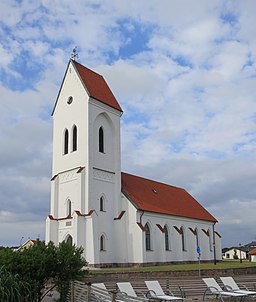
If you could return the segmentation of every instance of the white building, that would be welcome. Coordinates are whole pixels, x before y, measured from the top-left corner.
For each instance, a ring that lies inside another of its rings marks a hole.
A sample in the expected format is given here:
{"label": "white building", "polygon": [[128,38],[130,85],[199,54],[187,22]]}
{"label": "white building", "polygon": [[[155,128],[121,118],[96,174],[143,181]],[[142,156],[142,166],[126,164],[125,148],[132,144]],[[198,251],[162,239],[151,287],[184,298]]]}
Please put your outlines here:
{"label": "white building", "polygon": [[252,262],[256,262],[256,248],[252,250],[248,253],[251,263]]}
{"label": "white building", "polygon": [[51,188],[51,203],[50,214],[46,220],[46,242],[52,241],[57,244],[63,240],[84,247],[84,256],[91,266],[104,266],[166,263],[198,260],[199,250],[202,261],[221,260],[221,254],[220,235],[213,230],[217,220],[208,212],[190,195],[183,189],[175,187],[121,172],[120,147],[120,121],[122,110],[103,77],[89,69],[70,59],[53,111],[53,154]]}
{"label": "white building", "polygon": [[246,259],[247,257],[246,251],[241,248],[237,247],[233,247],[227,250],[223,253],[223,259]]}

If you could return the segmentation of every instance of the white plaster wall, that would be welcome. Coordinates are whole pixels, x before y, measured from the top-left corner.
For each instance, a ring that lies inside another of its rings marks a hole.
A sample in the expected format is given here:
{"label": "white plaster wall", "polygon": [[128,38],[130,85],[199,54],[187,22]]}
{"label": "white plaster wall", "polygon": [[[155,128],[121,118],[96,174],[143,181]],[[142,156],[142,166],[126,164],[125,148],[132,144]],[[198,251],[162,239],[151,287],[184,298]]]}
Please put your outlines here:
{"label": "white plaster wall", "polygon": [[[193,261],[197,261],[199,256],[197,252],[196,236],[191,231],[189,227],[193,229],[197,229],[199,240],[199,244],[201,251],[200,260],[214,260],[213,241],[213,223],[199,220],[177,217],[146,212],[141,217],[138,212],[136,216],[136,209],[125,196],[123,200],[126,204],[127,218],[129,215],[129,223],[127,219],[127,233],[126,238],[128,238],[128,258],[129,262],[141,263],[144,262]],[[152,251],[146,251],[145,246],[145,234],[136,223],[140,221],[140,219],[144,227],[147,222],[149,223],[151,231],[151,235]],[[169,232],[169,238],[170,250],[166,251],[165,248],[165,235],[155,224],[159,224],[163,227],[167,225]],[[174,226],[180,227],[183,226],[185,235],[185,244],[186,250],[182,252],[181,235],[175,230]],[[201,230],[203,229],[210,232],[210,238]],[[217,250],[218,259],[220,260],[219,253]],[[215,249],[219,249],[217,245]]]}
{"label": "white plaster wall", "polygon": [[46,244],[50,242],[51,241],[55,243],[56,245],[58,242],[58,222],[53,220],[50,220],[48,216],[46,219],[46,227],[45,240]]}
{"label": "white plaster wall", "polygon": [[256,262],[256,255],[251,255],[251,262]]}
{"label": "white plaster wall", "polygon": [[68,209],[67,205],[67,201],[70,200],[71,202],[71,210],[72,208],[71,214],[74,210],[78,210],[81,211],[80,199],[81,185],[80,187],[79,176],[81,176],[77,173],[77,169],[73,169],[73,170],[59,174],[59,190],[58,197],[58,218],[65,217],[68,215],[67,209]]}
{"label": "white plaster wall", "polygon": [[[112,211],[114,216],[117,215],[119,207],[119,202],[121,187],[121,179],[120,172],[121,174],[120,153],[120,112],[95,100],[90,99],[89,114],[89,155],[89,169],[90,173],[89,182],[89,190],[92,189],[89,193],[89,202],[95,203],[95,194],[100,193],[100,192],[95,193],[95,186],[93,182],[95,178],[102,179],[102,184],[110,179],[112,183],[112,195],[108,197],[112,199]],[[104,153],[99,152],[98,142],[99,144],[98,136],[98,132],[101,125],[104,130],[104,144],[105,146]],[[101,190],[101,185],[99,185],[99,190]]]}
{"label": "white plaster wall", "polygon": [[[136,222],[139,221],[139,217],[137,217],[137,210],[123,194],[121,194],[120,203],[120,213],[123,209],[126,212],[120,221],[116,221],[116,226],[117,238],[119,238],[115,246],[118,251],[118,260],[122,263],[134,263],[136,262],[141,263],[143,260],[143,252],[142,243],[143,245],[142,237],[142,233],[138,231],[139,227]],[[122,238],[126,238],[123,241]]]}
{"label": "white plaster wall", "polygon": [[[246,259],[246,252],[242,251],[241,250],[241,253],[239,249],[232,249],[230,250],[225,253],[223,258],[226,259],[234,259],[235,254],[235,250],[236,250],[236,254],[239,260],[240,258],[242,259]],[[229,257],[227,256],[228,254],[229,256]]]}
{"label": "white plaster wall", "polygon": [[[63,81],[63,84],[61,89],[53,116],[53,155],[52,174],[54,175],[72,168],[82,166],[86,166],[88,153],[87,143],[88,139],[88,129],[87,125],[88,121],[88,102],[89,98],[84,87],[79,78],[71,62],[67,70],[66,76]],[[77,125],[78,145],[77,151],[71,153],[72,136],[71,132],[73,125]],[[63,156],[64,144],[64,130],[68,128],[69,134],[69,153]],[[73,101],[70,105],[66,102],[71,95],[73,97]]]}
{"label": "white plaster wall", "polygon": [[[120,112],[93,99],[90,99],[89,110],[89,142],[88,140],[89,152],[88,183],[88,210],[95,209],[97,215],[93,218],[92,229],[94,256],[94,264],[101,263],[113,263],[117,262],[117,255],[118,251],[116,247],[118,240],[116,236],[116,231],[114,218],[118,217],[119,213],[120,193],[121,189],[120,178]],[[104,153],[99,152],[99,128],[103,126],[104,134]],[[106,250],[101,252],[99,243],[101,234],[105,236]],[[105,211],[101,212],[99,209],[101,195],[105,197]]]}

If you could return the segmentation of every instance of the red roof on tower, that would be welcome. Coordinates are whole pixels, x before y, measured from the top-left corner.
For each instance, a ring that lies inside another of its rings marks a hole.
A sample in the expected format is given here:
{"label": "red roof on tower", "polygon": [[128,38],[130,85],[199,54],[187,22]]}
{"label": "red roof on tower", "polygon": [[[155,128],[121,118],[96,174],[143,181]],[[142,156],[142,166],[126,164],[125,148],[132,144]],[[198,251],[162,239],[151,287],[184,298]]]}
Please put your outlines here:
{"label": "red roof on tower", "polygon": [[140,177],[125,173],[122,173],[121,177],[122,185],[122,191],[127,198],[134,204],[136,208],[140,210],[185,217],[208,221],[217,222],[217,220],[184,189],[161,183]]}
{"label": "red roof on tower", "polygon": [[[121,112],[123,112],[122,109],[116,99],[108,85],[103,77],[99,74],[88,68],[73,60],[70,60],[70,62],[74,67],[78,74],[89,96],[111,107],[116,109]],[[68,70],[68,67],[67,67],[65,75],[58,94],[57,100],[56,100],[52,114],[53,115],[57,104],[60,92],[62,88],[63,83]]]}
{"label": "red roof on tower", "polygon": [[75,61],[72,61],[84,84],[90,97],[92,97],[103,103],[108,105],[122,112],[122,110],[120,106],[105,80],[101,75],[91,70],[86,67]]}

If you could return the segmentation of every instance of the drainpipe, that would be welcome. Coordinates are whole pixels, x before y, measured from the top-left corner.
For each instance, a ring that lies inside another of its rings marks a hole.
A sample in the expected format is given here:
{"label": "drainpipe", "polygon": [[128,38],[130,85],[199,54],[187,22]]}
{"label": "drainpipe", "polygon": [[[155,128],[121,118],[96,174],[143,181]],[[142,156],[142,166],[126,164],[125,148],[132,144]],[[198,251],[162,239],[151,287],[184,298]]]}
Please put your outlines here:
{"label": "drainpipe", "polygon": [[214,265],[218,264],[217,263],[216,258],[216,248],[215,233],[215,227],[216,221],[213,225],[213,245],[214,259]]}
{"label": "drainpipe", "polygon": [[144,211],[143,210],[140,216],[140,224],[142,224],[142,216],[144,215]]}

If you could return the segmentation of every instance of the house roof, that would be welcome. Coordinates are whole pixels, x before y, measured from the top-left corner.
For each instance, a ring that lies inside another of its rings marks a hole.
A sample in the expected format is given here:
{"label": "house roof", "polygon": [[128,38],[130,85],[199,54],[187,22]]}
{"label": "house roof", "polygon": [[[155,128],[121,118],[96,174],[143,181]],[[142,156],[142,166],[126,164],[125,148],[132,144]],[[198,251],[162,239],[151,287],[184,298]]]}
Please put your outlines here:
{"label": "house roof", "polygon": [[90,97],[92,97],[103,103],[108,105],[122,112],[122,110],[120,106],[105,80],[101,75],[97,73],[75,61],[71,60],[85,86]]}
{"label": "house roof", "polygon": [[254,249],[253,249],[247,253],[250,255],[256,255],[256,248]]}
{"label": "house roof", "polygon": [[158,213],[185,217],[209,221],[216,222],[218,221],[203,207],[185,190],[181,188],[173,186],[125,173],[122,173],[121,177],[123,194],[134,204],[137,209],[144,211],[154,212]]}

